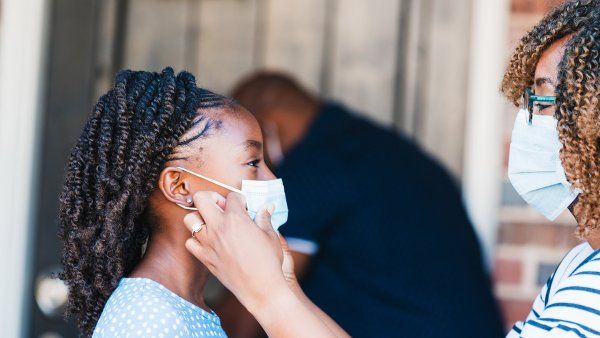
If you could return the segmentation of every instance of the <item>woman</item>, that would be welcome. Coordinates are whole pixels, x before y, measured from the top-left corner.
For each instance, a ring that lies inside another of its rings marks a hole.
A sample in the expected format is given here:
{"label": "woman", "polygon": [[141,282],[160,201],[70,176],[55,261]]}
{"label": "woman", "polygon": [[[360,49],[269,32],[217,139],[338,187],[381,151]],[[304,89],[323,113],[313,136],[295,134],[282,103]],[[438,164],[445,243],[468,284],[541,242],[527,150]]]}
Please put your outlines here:
{"label": "woman", "polygon": [[507,337],[600,337],[600,169],[600,16],[600,1],[596,0],[566,1],[551,12],[523,38],[514,53],[503,80],[501,92],[515,104],[524,106],[517,116],[511,143],[509,166],[509,177],[517,192],[536,209],[552,220],[568,208],[579,224],[578,233],[583,242],[568,253],[542,290],[525,322],[516,323]]}
{"label": "woman", "polygon": [[[280,224],[287,214],[281,181],[277,181],[263,162],[261,129],[250,113],[230,99],[196,87],[194,77],[185,71],[176,75],[168,68],[161,73],[123,71],[118,74],[113,88],[100,98],[86,124],[70,158],[60,204],[60,236],[64,240],[63,271],[60,276],[69,287],[68,314],[76,316],[82,333],[99,337],[174,337],[225,336],[217,316],[205,305],[202,290],[209,272],[185,247],[190,234],[183,220],[194,206],[205,208],[197,202],[204,191],[211,191],[214,196],[225,196],[231,190],[247,193],[248,207],[259,224],[268,224],[271,217]],[[246,234],[239,248],[249,256],[262,259],[249,262],[243,267],[253,273],[244,276],[246,287],[242,289],[228,279],[223,280],[273,336],[301,336],[297,323],[301,321],[304,331],[327,337],[344,336],[344,331],[306,299],[295,281],[289,258],[283,261],[281,244],[263,241],[269,233],[253,225],[254,231],[236,231],[237,235]],[[277,317],[272,307],[290,310],[286,322],[270,320]],[[265,199],[255,190],[266,188],[275,194],[273,199]],[[254,224],[246,211],[245,199],[241,204],[245,217],[238,215],[236,219]],[[214,228],[199,232],[200,228],[193,228],[192,236],[209,235]],[[257,203],[263,201],[277,202],[259,209]],[[227,210],[234,210],[232,202]]]}

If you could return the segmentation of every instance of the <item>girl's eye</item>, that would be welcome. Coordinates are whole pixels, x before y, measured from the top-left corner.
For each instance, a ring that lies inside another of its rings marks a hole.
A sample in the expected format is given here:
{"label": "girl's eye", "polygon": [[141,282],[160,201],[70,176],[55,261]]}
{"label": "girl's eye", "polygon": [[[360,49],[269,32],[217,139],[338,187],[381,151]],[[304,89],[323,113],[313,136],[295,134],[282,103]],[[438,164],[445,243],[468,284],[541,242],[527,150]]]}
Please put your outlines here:
{"label": "girl's eye", "polygon": [[258,167],[260,162],[262,161],[260,159],[256,159],[256,160],[251,161],[246,164],[249,165],[253,167]]}

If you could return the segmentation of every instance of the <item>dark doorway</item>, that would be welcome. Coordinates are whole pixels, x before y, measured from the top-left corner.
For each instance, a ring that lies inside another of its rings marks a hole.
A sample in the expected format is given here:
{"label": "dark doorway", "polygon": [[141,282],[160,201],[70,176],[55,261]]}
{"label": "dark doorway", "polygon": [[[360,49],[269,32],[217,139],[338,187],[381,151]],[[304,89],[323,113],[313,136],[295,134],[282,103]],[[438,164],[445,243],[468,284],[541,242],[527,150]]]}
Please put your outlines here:
{"label": "dark doorway", "polygon": [[[124,15],[118,15],[117,11],[124,10],[125,1],[81,0],[54,0],[51,4],[47,37],[48,42],[44,104],[42,113],[40,170],[37,191],[37,204],[34,240],[35,251],[32,256],[31,298],[28,307],[29,325],[27,337],[75,337],[79,335],[75,324],[64,320],[59,306],[55,309],[50,306],[39,306],[39,300],[53,305],[51,292],[40,291],[41,284],[50,280],[51,273],[59,271],[62,244],[57,237],[57,226],[58,198],[62,184],[65,164],[85,120],[91,111],[96,94],[99,81],[109,73],[115,73],[115,60],[120,60],[120,49],[112,34],[108,37],[111,47],[110,62],[99,61],[99,49],[106,49],[106,43],[99,47],[100,31],[108,24],[112,26],[112,32],[116,31],[124,19]],[[107,9],[114,12],[109,23],[103,15]]]}

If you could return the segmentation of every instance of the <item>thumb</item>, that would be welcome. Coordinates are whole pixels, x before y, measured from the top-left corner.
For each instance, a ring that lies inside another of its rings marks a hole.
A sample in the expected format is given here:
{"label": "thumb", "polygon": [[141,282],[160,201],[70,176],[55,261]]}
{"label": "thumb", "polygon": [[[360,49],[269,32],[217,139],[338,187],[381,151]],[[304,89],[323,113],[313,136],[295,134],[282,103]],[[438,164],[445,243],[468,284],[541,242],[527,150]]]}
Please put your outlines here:
{"label": "thumb", "polygon": [[287,241],[283,235],[277,231],[277,235],[278,235],[281,246],[284,251],[288,250],[289,252],[289,246],[287,242]]}
{"label": "thumb", "polygon": [[269,203],[265,205],[257,212],[257,214],[255,218],[255,222],[263,231],[268,232],[273,231],[271,220],[272,213],[274,212],[275,206],[273,203]]}

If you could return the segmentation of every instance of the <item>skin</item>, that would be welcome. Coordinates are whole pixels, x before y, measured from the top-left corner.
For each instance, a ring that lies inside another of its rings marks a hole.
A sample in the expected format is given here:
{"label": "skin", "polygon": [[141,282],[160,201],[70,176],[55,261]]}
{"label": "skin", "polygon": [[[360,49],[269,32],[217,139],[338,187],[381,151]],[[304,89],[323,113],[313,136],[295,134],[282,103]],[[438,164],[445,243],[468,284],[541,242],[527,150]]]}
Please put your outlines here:
{"label": "skin", "polygon": [[[307,97],[300,97],[294,93],[283,93],[278,103],[272,104],[266,109],[256,110],[252,113],[258,121],[264,132],[265,146],[265,160],[269,165],[274,166],[279,163],[269,156],[272,144],[278,144],[281,149],[275,149],[275,153],[281,151],[285,156],[305,137],[320,108],[321,103],[317,98],[307,94]],[[232,293],[225,297],[216,310],[220,315],[223,327],[227,330],[228,335],[232,338],[262,337],[261,325],[246,309]],[[290,254],[294,264],[294,274],[300,278],[305,274],[312,260],[312,256],[291,250]],[[254,106],[255,97],[243,95],[235,98],[244,106]]]}
{"label": "skin", "polygon": [[[568,35],[556,41],[545,50],[540,57],[536,66],[534,81],[534,94],[545,96],[554,96],[557,83],[558,83],[558,75],[559,65],[564,55],[566,45],[573,35]],[[554,116],[556,109],[555,105],[547,105],[535,102],[534,107],[534,114],[543,115]],[[593,249],[600,249],[600,231],[593,231],[585,238]],[[577,203],[577,199],[569,208],[576,220],[580,220],[578,216],[574,211],[573,206]]]}
{"label": "skin", "polygon": [[[226,286],[273,337],[300,337],[305,332],[313,332],[316,336],[339,337],[347,335],[335,322],[308,300],[298,285],[294,272],[294,264],[286,244],[273,230],[270,224],[269,206],[265,206],[257,220],[258,226],[248,217],[243,196],[236,194],[231,198],[235,202],[227,203],[228,190],[176,168],[183,167],[239,189],[243,179],[268,180],[276,178],[263,161],[262,134],[258,123],[252,115],[238,106],[204,113],[209,117],[221,120],[220,127],[209,132],[208,137],[201,137],[177,153],[188,158],[168,162],[161,174],[155,191],[149,199],[156,220],[155,229],[150,237],[144,257],[129,277],[149,278],[160,283],[188,301],[208,311],[204,300],[203,291],[209,273],[213,273]],[[212,216],[204,217],[210,208],[225,210],[232,216],[225,222]],[[191,239],[191,228],[198,222],[204,223],[203,218],[207,221],[202,231]],[[201,122],[182,137],[186,139],[200,132],[206,126]],[[193,212],[183,209],[178,205],[195,206],[201,212]],[[294,319],[290,320],[281,318],[283,310]],[[219,228],[232,230],[225,232],[212,231]],[[202,243],[196,238],[204,238]],[[229,237],[219,236],[226,233]]]}
{"label": "skin", "polygon": [[[210,137],[193,142],[190,149],[185,150],[188,160],[178,160],[167,163],[158,181],[158,189],[150,196],[150,202],[157,219],[157,227],[150,237],[145,255],[129,277],[143,277],[155,280],[192,303],[204,309],[208,309],[203,299],[203,288],[208,276],[208,271],[182,245],[190,234],[182,225],[182,219],[189,212],[176,204],[191,206],[187,201],[191,199],[194,192],[202,190],[210,190],[225,195],[230,191],[174,168],[180,166],[225,183],[233,187],[240,188],[242,179],[264,180],[273,179],[275,175],[262,163],[262,138],[258,124],[247,112],[223,112],[222,127]],[[205,125],[201,123],[193,128],[184,135],[184,139],[200,132]],[[220,112],[207,112],[208,117],[213,117]]]}
{"label": "skin", "polygon": [[189,213],[183,221],[190,231],[196,223],[205,223],[203,229],[193,238],[188,239],[185,245],[240,301],[256,319],[270,337],[348,337],[347,333],[307,298],[298,285],[293,272],[293,262],[285,247],[285,240],[274,231],[270,222],[272,206],[260,211],[254,223],[249,217],[245,209],[245,202],[242,194],[230,193],[225,199],[217,193],[201,191],[194,195],[194,202],[200,213]]}
{"label": "skin", "polygon": [[[296,95],[290,93],[283,96],[280,103],[273,105],[269,108],[262,111],[253,111],[254,115],[265,132],[265,144],[279,143],[284,156],[290,152],[306,135],[312,123],[316,117],[322,103],[315,97],[309,95],[305,98],[301,98]],[[309,255],[292,251],[293,259],[295,263],[295,271],[296,275],[302,277],[310,263],[311,256]],[[252,100],[252,98],[239,97],[238,100],[243,106],[246,99]],[[267,162],[269,158],[269,150],[267,146],[266,153]],[[248,335],[241,334],[246,338]]]}
{"label": "skin", "polygon": [[[284,155],[290,152],[305,136],[318,111],[319,107],[317,101],[312,102],[307,102],[302,105],[297,105],[292,108],[284,109],[275,109],[267,111],[261,114],[255,114],[258,120],[261,125],[277,125],[278,136]],[[310,264],[311,256],[303,253],[292,251],[292,256],[295,263],[295,275],[302,277]]]}

